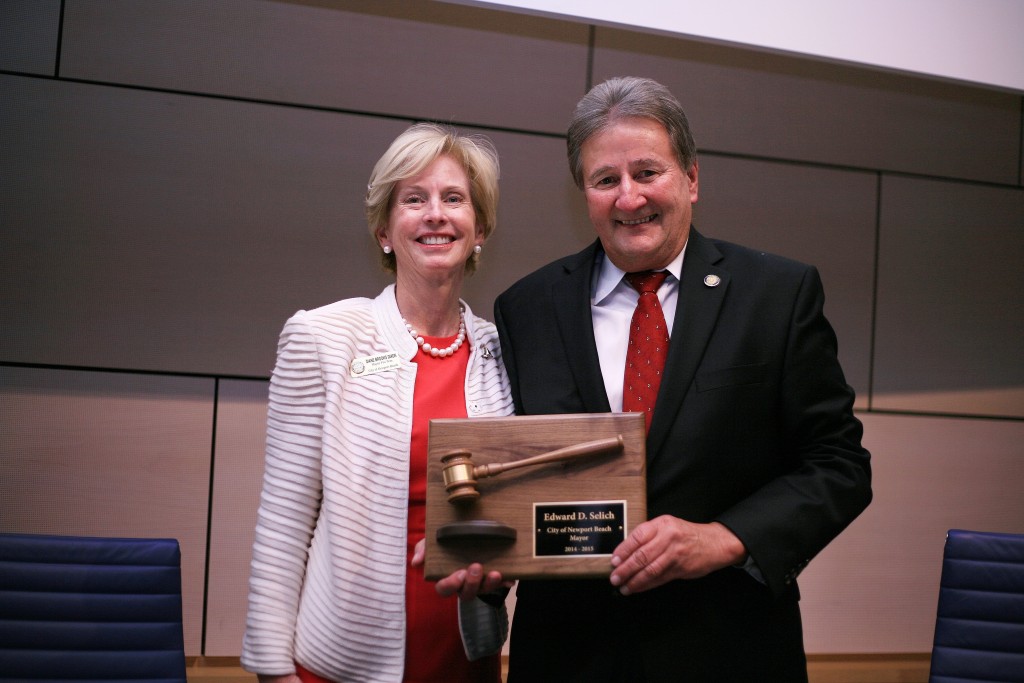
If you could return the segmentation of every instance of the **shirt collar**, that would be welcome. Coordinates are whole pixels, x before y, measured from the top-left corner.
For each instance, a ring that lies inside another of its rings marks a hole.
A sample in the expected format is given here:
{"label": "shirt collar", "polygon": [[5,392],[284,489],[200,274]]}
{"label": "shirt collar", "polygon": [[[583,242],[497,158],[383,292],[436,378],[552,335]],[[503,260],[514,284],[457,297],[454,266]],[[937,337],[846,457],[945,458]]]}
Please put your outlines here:
{"label": "shirt collar", "polygon": [[[599,250],[596,274],[592,288],[594,304],[599,304],[610,295],[623,280],[626,272],[620,269],[612,263],[603,250]],[[679,282],[688,240],[679,254],[671,261],[665,269]]]}

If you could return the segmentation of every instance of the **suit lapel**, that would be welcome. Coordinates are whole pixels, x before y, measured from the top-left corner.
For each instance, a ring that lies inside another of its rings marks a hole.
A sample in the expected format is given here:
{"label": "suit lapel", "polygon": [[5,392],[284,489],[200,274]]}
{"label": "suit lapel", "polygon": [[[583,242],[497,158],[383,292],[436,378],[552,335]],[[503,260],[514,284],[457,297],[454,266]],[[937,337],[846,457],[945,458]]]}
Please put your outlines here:
{"label": "suit lapel", "polygon": [[595,340],[592,315],[590,305],[592,276],[599,243],[595,242],[566,262],[563,277],[553,283],[550,292],[556,313],[557,331],[562,341],[567,361],[584,405],[583,412],[609,412],[610,408],[600,369],[600,363]]}
{"label": "suit lapel", "polygon": [[[649,464],[658,455],[681,409],[683,401],[693,381],[716,323],[730,280],[729,273],[716,265],[723,257],[711,242],[691,228],[682,271],[672,336],[664,374],[647,442]],[[720,278],[714,286],[707,284],[705,280],[709,276]]]}

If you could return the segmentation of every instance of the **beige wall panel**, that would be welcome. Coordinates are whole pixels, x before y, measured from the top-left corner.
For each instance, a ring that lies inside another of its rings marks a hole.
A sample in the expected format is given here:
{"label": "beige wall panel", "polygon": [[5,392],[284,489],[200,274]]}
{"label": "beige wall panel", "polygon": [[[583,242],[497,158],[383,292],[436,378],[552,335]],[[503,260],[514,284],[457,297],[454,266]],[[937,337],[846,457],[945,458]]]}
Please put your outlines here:
{"label": "beige wall panel", "polygon": [[[286,318],[299,308],[310,308],[349,296],[373,296],[392,280],[379,269],[377,254],[366,230],[362,201],[369,169],[406,122],[248,103],[0,76],[11,97],[0,102],[0,113],[9,124],[0,130],[0,143],[14,161],[0,188],[0,222],[12,228],[0,235],[0,284],[11,300],[0,312],[0,324],[10,332],[0,342],[0,358],[10,361],[267,377],[272,370],[277,336]],[[466,298],[478,313],[490,319],[494,296],[526,272],[593,239],[579,194],[571,185],[564,158],[564,143],[559,138],[499,132],[491,135],[501,154],[502,174],[498,229],[477,274],[467,282]]]}
{"label": "beige wall panel", "polygon": [[666,84],[681,101],[690,119],[699,149],[715,151],[1008,183],[1018,183],[1020,123],[1020,96],[783,56],[598,27],[595,40],[594,83],[619,75],[647,76]]}
{"label": "beige wall panel", "polygon": [[207,628],[204,653],[209,656],[236,656],[240,655],[246,615],[249,570],[255,523],[263,471],[268,385],[267,381],[243,381],[221,380],[218,384],[216,443],[210,537],[211,541],[208,590]]}
{"label": "beige wall panel", "polygon": [[873,409],[998,416],[1024,417],[1024,363],[1021,358],[1024,327],[1024,191],[908,178],[886,177],[882,189]]}
{"label": "beige wall panel", "polygon": [[346,109],[383,114],[562,132],[570,110],[585,88],[588,31],[587,26],[435,2],[324,0],[267,1],[235,0],[201,1],[67,0],[61,74],[68,77]]}
{"label": "beige wall panel", "polygon": [[700,194],[694,217],[695,226],[705,235],[739,243],[815,265],[821,273],[826,295],[825,312],[837,333],[841,361],[849,383],[857,390],[857,405],[866,409],[868,400],[874,272],[877,177],[873,174],[731,158],[708,154],[700,158]]}
{"label": "beige wall panel", "polygon": [[313,307],[347,296],[379,291],[388,280],[379,268],[361,207],[370,168],[396,134],[406,127],[404,122],[247,103],[0,75],[5,97],[0,99],[0,146],[6,156],[0,183],[0,260],[0,286],[9,300],[0,311],[0,360],[101,367],[266,376],[272,371],[277,336],[286,317],[301,307]]}
{"label": "beige wall panel", "polygon": [[569,174],[564,140],[551,137],[468,129],[468,132],[483,132],[493,141],[499,153],[501,170],[498,224],[495,232],[484,248],[481,262],[475,274],[465,281],[464,295],[476,314],[493,320],[493,302],[497,295],[524,275],[555,259],[578,251],[597,238],[588,219],[582,193],[576,189]]}
{"label": "beige wall panel", "polygon": [[865,445],[872,453],[874,500],[869,508],[814,560],[800,578],[807,650],[814,653],[877,653],[926,652],[931,651],[945,534],[951,528],[1017,533],[1024,533],[1024,497],[1020,494],[1024,475],[1024,422],[865,415]]}
{"label": "beige wall panel", "polygon": [[4,0],[0,5],[0,70],[51,76],[55,73],[60,22],[61,0]]}
{"label": "beige wall panel", "polygon": [[120,537],[176,537],[182,548],[183,609],[186,655],[200,655],[213,406],[213,380],[207,379],[0,367],[0,415],[4,416],[0,444],[0,530],[10,532]]}

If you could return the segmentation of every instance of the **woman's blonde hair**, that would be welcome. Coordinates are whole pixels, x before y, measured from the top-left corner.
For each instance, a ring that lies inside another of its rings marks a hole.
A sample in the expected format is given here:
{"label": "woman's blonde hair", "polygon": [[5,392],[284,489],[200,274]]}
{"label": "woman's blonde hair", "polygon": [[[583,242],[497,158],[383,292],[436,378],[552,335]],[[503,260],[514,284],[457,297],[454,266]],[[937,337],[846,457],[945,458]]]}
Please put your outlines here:
{"label": "woman's blonde hair", "polygon": [[[393,202],[395,188],[400,181],[416,176],[440,156],[448,155],[462,166],[470,182],[470,192],[477,225],[486,241],[495,228],[499,192],[498,187],[499,170],[498,155],[491,141],[484,136],[459,134],[454,128],[433,123],[418,123],[410,127],[395,139],[375,165],[370,176],[365,203],[365,211],[371,237],[379,247],[377,231],[387,226]],[[382,253],[381,264],[385,270],[394,273],[397,267],[394,253]],[[475,271],[478,255],[474,252],[466,263],[466,273]]]}

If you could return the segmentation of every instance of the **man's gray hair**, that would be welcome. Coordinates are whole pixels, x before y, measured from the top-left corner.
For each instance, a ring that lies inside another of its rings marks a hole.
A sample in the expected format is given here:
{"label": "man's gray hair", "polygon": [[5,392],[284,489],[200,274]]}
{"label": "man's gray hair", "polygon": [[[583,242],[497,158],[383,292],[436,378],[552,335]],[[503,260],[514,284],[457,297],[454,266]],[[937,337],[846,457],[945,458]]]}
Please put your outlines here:
{"label": "man's gray hair", "polygon": [[594,87],[580,100],[575,109],[568,130],[567,147],[570,170],[577,186],[583,190],[582,146],[589,137],[609,127],[619,120],[627,118],[647,118],[662,124],[667,131],[678,161],[684,171],[689,172],[696,160],[696,149],[687,118],[679,102],[666,87],[650,79],[634,77],[619,77],[610,79]]}

